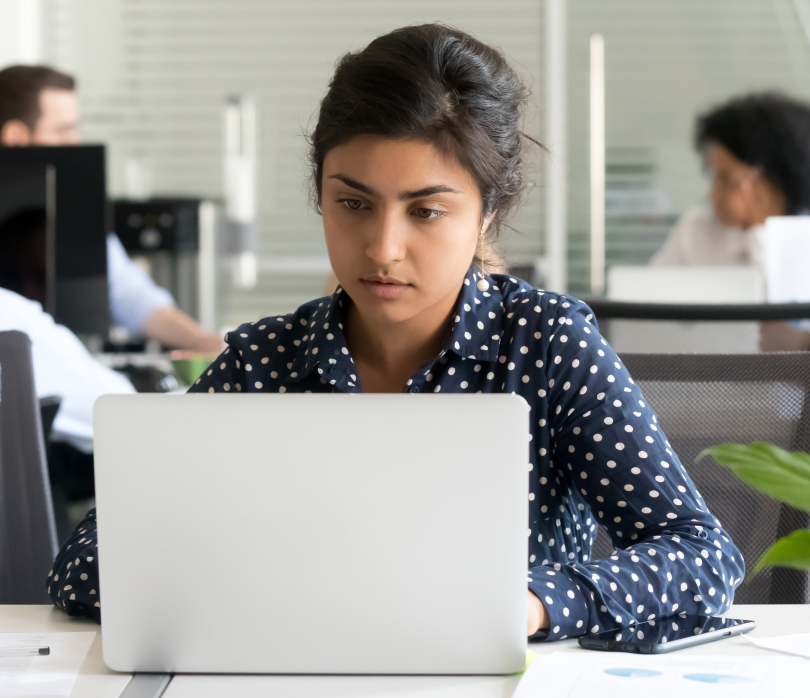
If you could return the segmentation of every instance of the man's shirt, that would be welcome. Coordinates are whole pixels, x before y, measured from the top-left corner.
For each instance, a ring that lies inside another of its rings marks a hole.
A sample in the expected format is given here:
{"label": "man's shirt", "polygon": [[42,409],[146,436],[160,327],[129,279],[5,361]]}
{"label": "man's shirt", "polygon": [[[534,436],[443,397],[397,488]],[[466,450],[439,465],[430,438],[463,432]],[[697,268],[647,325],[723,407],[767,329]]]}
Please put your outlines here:
{"label": "man's shirt", "polygon": [[95,400],[101,395],[109,393],[135,393],[134,387],[124,376],[104,366],[94,359],[77,337],[66,327],[56,324],[51,316],[44,312],[40,304],[5,289],[0,289],[0,331],[18,330],[28,335],[32,343],[33,370],[37,397],[59,396],[63,399],[52,427],[53,439],[65,441],[85,452],[93,452],[92,410]]}
{"label": "man's shirt", "polygon": [[126,328],[130,335],[138,335],[146,321],[157,309],[174,306],[174,301],[170,293],[156,284],[151,277],[136,264],[130,260],[119,239],[113,232],[107,235],[107,257],[110,312],[114,325]]}

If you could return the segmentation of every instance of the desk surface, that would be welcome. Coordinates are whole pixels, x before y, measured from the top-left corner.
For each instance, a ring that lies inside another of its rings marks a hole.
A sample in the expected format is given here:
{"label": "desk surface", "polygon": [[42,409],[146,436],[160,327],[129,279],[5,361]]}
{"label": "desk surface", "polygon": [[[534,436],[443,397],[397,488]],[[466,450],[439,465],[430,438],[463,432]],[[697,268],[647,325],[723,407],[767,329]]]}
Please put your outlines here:
{"label": "desk surface", "polygon": [[95,631],[97,634],[83,663],[71,694],[72,698],[119,698],[131,678],[129,674],[120,674],[109,670],[103,662],[100,626],[91,621],[72,618],[54,607],[46,605],[0,606],[0,632],[9,633],[36,633],[81,632]]}
{"label": "desk surface", "polygon": [[[282,695],[289,698],[336,698],[343,697],[373,698],[384,696],[431,698],[509,698],[517,685],[519,677],[445,677],[301,676],[201,676],[183,675],[174,677],[163,698],[224,698],[236,695],[245,698],[273,695]],[[72,698],[118,698],[130,680],[129,675],[112,672],[105,666],[102,655],[100,626],[88,621],[72,619],[51,606],[0,606],[0,632],[45,632],[98,631],[97,635],[82,666],[72,694]],[[757,621],[757,628],[750,634],[762,638],[810,631],[810,605],[739,605],[732,608],[728,615]],[[742,637],[735,637],[719,642],[684,650],[688,654],[754,655],[773,654],[755,646]],[[556,651],[583,652],[574,639],[560,642],[531,644],[530,649],[539,655]],[[329,652],[329,647],[319,646],[316,639],[313,643],[313,652]]]}

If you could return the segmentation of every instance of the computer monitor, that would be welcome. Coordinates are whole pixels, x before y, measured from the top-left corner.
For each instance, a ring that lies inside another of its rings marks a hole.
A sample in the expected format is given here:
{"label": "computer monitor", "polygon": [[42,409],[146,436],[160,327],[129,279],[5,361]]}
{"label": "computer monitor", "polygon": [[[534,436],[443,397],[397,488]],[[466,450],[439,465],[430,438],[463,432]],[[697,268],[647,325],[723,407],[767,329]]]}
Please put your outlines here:
{"label": "computer monitor", "polygon": [[106,235],[110,228],[106,192],[105,152],[102,145],[48,147],[0,147],[0,284],[41,302],[54,319],[80,335],[107,336],[110,324],[107,279]]}
{"label": "computer monitor", "polygon": [[765,223],[764,252],[768,297],[769,303],[810,303],[810,281],[808,273],[808,255],[810,251],[810,215],[799,216],[779,216],[767,218]]}

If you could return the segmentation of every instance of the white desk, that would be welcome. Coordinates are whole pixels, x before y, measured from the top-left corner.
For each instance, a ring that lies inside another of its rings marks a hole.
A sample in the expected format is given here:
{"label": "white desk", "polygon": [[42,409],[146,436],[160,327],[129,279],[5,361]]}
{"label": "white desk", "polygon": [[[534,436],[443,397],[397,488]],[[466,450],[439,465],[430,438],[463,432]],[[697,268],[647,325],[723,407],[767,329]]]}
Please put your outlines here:
{"label": "white desk", "polygon": [[10,606],[0,606],[0,632],[15,633],[98,632],[82,666],[71,695],[74,698],[119,698],[132,677],[128,674],[119,674],[107,668],[102,658],[101,627],[92,621],[72,618],[53,606],[43,605]]}
{"label": "white desk", "polygon": [[[360,676],[276,676],[182,675],[174,677],[162,698],[253,698],[273,696],[288,698],[339,698],[343,697],[374,698],[388,696],[402,698],[510,698],[520,677],[414,677],[408,676],[386,677]],[[101,644],[101,628],[92,622],[72,619],[50,606],[0,606],[0,632],[40,632],[95,631],[99,633],[90,649],[72,693],[73,698],[119,698],[130,679],[129,675],[112,672],[103,663]],[[751,636],[769,637],[810,631],[810,605],[784,605],[774,606],[738,605],[729,612],[730,616],[756,620],[757,628]],[[767,655],[772,653],[758,648],[741,636],[681,651],[688,654]],[[583,653],[583,659],[587,658],[588,652],[579,648],[575,640],[559,642],[530,644],[530,649],[538,654],[558,651]],[[313,652],[328,652],[330,647],[319,645],[316,637],[313,641]]]}

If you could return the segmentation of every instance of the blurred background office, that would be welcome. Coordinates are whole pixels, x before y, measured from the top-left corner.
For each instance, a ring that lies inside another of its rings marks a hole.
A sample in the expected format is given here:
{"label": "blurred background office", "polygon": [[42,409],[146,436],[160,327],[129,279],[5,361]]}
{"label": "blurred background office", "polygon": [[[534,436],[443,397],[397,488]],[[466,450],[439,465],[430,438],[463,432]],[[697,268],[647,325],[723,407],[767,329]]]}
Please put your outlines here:
{"label": "blurred background office", "polygon": [[[549,156],[537,151],[530,171],[535,185],[501,241],[514,273],[544,287],[594,300],[597,315],[619,351],[750,351],[810,348],[810,336],[800,322],[772,324],[768,342],[763,340],[756,310],[746,322],[695,323],[646,318],[646,323],[611,318],[609,302],[766,306],[767,301],[810,301],[803,289],[770,293],[765,263],[731,251],[726,259],[667,260],[665,243],[699,211],[715,216],[711,191],[718,166],[715,131],[696,144],[697,119],[732,101],[752,94],[777,93],[802,104],[810,99],[810,0],[499,0],[415,0],[408,2],[298,0],[0,0],[0,70],[15,65],[47,65],[73,78],[80,113],[74,141],[85,144],[82,156],[103,185],[106,204],[82,185],[101,226],[86,234],[64,222],[65,207],[45,210],[45,221],[15,220],[56,234],[52,297],[23,292],[80,338],[95,361],[124,374],[140,390],[172,390],[190,382],[209,358],[190,353],[170,355],[170,349],[213,349],[224,331],[246,321],[290,310],[321,294],[330,271],[320,219],[311,206],[307,187],[306,134],[337,57],[396,27],[422,21],[445,21],[500,47],[534,91],[524,130],[550,147]],[[175,307],[202,341],[172,343],[170,334],[116,320],[113,276],[116,264],[149,289],[157,308]],[[113,291],[107,305],[70,306],[64,252],[68,238],[76,248],[107,251],[107,272]],[[758,219],[725,221],[730,246],[757,233],[776,240]],[[57,189],[80,176],[55,153],[41,162],[56,173]],[[730,147],[722,166],[740,165],[772,185],[767,172]],[[7,195],[21,156],[3,147],[0,158]],[[802,209],[773,205],[763,215],[807,213]]]}
{"label": "blurred background office", "polygon": [[[721,0],[709,3],[674,0],[571,0],[545,3],[540,0],[386,3],[355,0],[341,3],[317,2],[107,0],[4,0],[0,63],[47,63],[77,77],[84,142],[107,144],[109,190],[113,197],[127,198],[145,177],[149,195],[223,198],[223,107],[228,95],[250,93],[257,103],[256,285],[225,277],[217,328],[293,307],[319,293],[329,269],[317,215],[307,205],[303,137],[336,56],[395,26],[423,20],[444,20],[501,46],[527,77],[534,90],[534,104],[526,128],[552,146],[552,164],[536,163],[537,185],[503,243],[514,265],[544,270],[546,285],[586,297],[602,290],[591,283],[592,108],[593,35],[603,37],[604,107],[604,237],[606,265],[648,264],[683,211],[708,200],[709,178],[692,141],[696,116],[729,99],[755,91],[776,90],[801,99],[810,91],[810,5],[804,0]],[[562,189],[563,209],[553,199],[548,189]],[[566,181],[556,183],[543,171],[550,167]]]}

